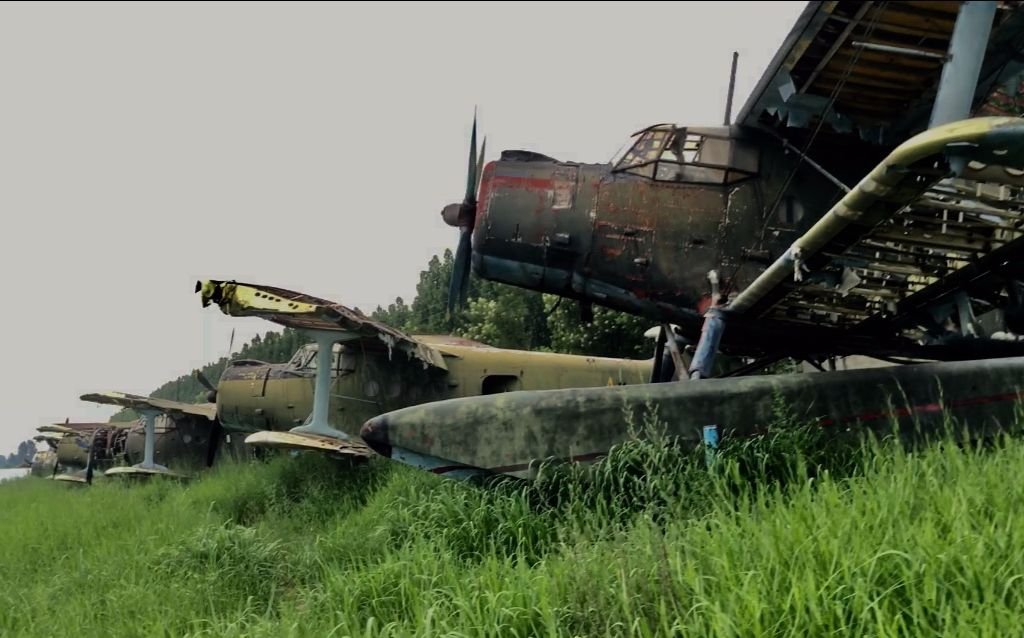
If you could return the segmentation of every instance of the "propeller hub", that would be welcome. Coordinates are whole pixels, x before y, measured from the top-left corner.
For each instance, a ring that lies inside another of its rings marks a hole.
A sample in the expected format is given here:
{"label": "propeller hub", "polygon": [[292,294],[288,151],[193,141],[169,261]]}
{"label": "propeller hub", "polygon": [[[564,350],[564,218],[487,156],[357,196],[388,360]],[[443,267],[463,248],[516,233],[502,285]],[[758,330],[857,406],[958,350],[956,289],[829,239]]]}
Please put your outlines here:
{"label": "propeller hub", "polygon": [[446,224],[453,227],[459,227],[459,221],[462,204],[460,203],[453,203],[444,207],[441,213],[442,218]]}
{"label": "propeller hub", "polygon": [[450,226],[459,228],[470,227],[474,226],[476,211],[476,207],[475,203],[464,202],[460,203],[453,203],[445,206],[441,213],[444,222]]}

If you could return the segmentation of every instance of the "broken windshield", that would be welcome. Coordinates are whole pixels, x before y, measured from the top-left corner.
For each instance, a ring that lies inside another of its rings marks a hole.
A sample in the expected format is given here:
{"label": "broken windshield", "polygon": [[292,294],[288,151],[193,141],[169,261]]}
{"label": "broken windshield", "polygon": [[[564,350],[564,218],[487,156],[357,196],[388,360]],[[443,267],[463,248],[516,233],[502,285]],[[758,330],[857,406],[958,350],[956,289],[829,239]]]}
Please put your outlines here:
{"label": "broken windshield", "polygon": [[704,184],[722,184],[738,181],[756,173],[756,153],[744,152],[729,135],[729,129],[686,129],[663,123],[641,131],[629,151],[618,161],[613,170],[617,172],[626,172],[659,181]]}

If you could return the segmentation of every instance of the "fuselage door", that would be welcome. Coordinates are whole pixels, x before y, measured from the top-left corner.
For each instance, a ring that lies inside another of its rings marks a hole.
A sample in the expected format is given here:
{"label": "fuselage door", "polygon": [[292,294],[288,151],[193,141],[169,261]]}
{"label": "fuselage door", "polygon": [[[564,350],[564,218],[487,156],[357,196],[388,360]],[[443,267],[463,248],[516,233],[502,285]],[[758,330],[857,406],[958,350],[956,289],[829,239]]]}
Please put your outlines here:
{"label": "fuselage door", "polygon": [[522,383],[519,374],[489,374],[483,378],[481,386],[481,394],[485,395],[517,391],[522,390]]}
{"label": "fuselage door", "polygon": [[250,396],[256,398],[261,398],[265,396],[267,384],[270,373],[270,368],[266,367],[261,373],[253,377],[250,383]]}

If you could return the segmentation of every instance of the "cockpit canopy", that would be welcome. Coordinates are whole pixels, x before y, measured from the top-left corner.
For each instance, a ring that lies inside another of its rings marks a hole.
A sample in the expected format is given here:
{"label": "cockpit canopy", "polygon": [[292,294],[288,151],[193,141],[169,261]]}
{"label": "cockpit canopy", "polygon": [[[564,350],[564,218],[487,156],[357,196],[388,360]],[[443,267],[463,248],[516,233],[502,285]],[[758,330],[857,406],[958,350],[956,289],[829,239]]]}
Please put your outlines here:
{"label": "cockpit canopy", "polygon": [[743,143],[732,135],[729,127],[711,128],[692,128],[680,127],[670,124],[661,124],[647,128],[633,135],[637,139],[630,148],[614,166],[613,172],[626,172],[655,180],[680,183],[724,185],[737,182],[752,176],[758,172],[758,155],[756,147]]}

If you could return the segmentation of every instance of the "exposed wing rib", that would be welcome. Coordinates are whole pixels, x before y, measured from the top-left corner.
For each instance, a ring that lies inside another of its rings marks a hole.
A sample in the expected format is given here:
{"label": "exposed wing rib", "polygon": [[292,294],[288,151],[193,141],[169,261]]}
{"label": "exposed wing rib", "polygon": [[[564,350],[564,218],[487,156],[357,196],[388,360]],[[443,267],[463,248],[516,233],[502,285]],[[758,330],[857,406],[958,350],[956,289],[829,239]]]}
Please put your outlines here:
{"label": "exposed wing rib", "polygon": [[200,416],[212,421],[216,419],[216,405],[211,403],[203,404],[194,404],[116,392],[102,392],[82,395],[80,399],[84,401],[117,406],[139,410],[144,409],[155,409],[171,416],[182,415]]}
{"label": "exposed wing rib", "polygon": [[[823,116],[826,122],[822,137],[838,136],[853,140],[862,138],[889,148],[926,127],[961,2],[809,2],[742,108],[736,121],[743,125],[771,128],[781,135],[795,139],[801,138],[800,130],[813,129]],[[1023,67],[1015,58],[1024,38],[1024,15],[1017,6],[1008,3],[996,14],[973,103],[977,109],[1000,85],[1019,74]]]}
{"label": "exposed wing rib", "polygon": [[385,344],[389,349],[396,348],[428,365],[447,370],[442,355],[437,350],[396,329],[373,320],[358,311],[333,302],[293,291],[263,285],[209,280],[198,284],[196,290],[201,293],[203,307],[216,303],[224,313],[233,316],[256,316],[290,328],[322,330],[350,333],[353,337]]}
{"label": "exposed wing rib", "polygon": [[[930,129],[897,148],[746,289],[726,306],[728,313],[773,321],[856,329],[891,324],[954,289],[962,287],[999,267],[1014,267],[1024,249],[1024,153],[1024,120],[1017,118],[977,118]],[[960,165],[959,177],[948,176]]]}

